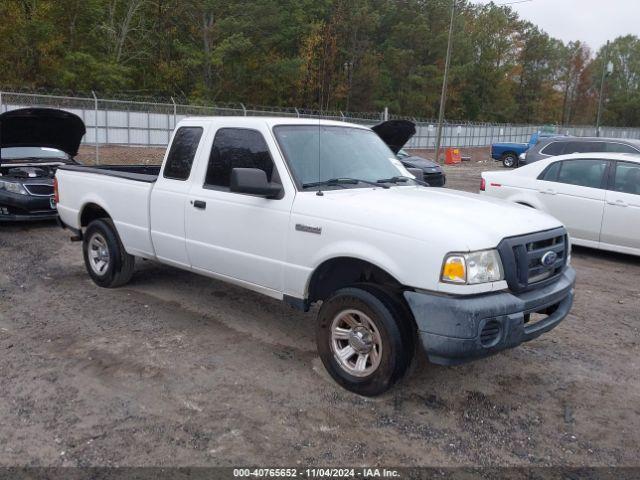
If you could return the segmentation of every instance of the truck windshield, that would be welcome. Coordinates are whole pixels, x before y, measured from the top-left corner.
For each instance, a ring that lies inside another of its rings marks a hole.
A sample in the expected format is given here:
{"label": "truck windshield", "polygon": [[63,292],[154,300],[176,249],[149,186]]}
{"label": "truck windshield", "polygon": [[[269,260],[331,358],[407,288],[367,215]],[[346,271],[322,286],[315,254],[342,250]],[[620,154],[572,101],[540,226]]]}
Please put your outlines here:
{"label": "truck windshield", "polygon": [[340,182],[339,187],[334,182],[328,187],[337,188],[354,188],[371,187],[370,182],[406,174],[402,168],[397,166],[398,162],[393,153],[383,141],[372,131],[353,127],[302,125],[282,125],[274,127],[275,135],[299,187],[305,185],[311,189],[326,188],[326,186],[313,185],[333,179],[357,179],[363,182]]}

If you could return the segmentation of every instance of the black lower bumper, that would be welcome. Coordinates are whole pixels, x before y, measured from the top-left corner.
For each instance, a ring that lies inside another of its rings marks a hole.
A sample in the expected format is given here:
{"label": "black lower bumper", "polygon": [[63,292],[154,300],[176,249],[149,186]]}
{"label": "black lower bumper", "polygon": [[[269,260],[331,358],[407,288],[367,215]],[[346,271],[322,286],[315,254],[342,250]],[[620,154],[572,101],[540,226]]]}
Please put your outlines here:
{"label": "black lower bumper", "polygon": [[423,176],[423,180],[427,182],[430,186],[435,187],[443,187],[446,183],[446,177],[444,173],[430,173],[424,172]]}
{"label": "black lower bumper", "polygon": [[57,213],[55,212],[53,213],[40,213],[18,214],[8,214],[6,215],[0,214],[0,223],[5,222],[33,222],[51,220],[55,220],[57,217]]}
{"label": "black lower bumper", "polygon": [[[557,326],[568,314],[573,303],[575,279],[575,271],[569,266],[556,282],[539,289],[516,295],[508,292],[502,292],[470,297],[462,297],[444,296],[422,292],[408,291],[404,294],[416,321],[423,346],[431,362],[443,365],[453,365],[484,357],[533,339]],[[535,314],[543,318],[538,320]]]}
{"label": "black lower bumper", "polygon": [[29,221],[51,220],[57,218],[57,210],[51,207],[51,196],[36,196],[16,194],[5,192],[0,192],[0,222]]}

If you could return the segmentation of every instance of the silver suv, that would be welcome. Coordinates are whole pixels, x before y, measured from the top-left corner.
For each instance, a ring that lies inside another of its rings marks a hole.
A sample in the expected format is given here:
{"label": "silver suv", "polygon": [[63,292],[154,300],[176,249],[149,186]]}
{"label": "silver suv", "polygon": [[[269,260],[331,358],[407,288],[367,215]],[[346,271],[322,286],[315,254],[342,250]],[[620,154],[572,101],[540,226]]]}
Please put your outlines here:
{"label": "silver suv", "polygon": [[554,137],[543,139],[524,153],[520,155],[519,161],[519,165],[526,165],[548,157],[567,154],[578,153],[591,153],[595,152],[640,154],[640,140],[630,140],[613,138],[591,137]]}

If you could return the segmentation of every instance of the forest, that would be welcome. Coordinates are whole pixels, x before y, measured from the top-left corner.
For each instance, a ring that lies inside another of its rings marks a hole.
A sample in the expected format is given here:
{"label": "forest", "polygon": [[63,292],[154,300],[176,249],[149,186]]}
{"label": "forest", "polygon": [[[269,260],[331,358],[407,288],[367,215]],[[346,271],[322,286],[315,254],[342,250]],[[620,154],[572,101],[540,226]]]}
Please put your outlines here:
{"label": "forest", "polygon": [[[452,0],[3,0],[0,4],[0,88],[80,95],[96,90],[102,97],[176,99],[191,103],[242,102],[247,105],[262,105],[356,112],[378,111],[386,107],[395,114],[425,118],[437,117],[443,75]],[[593,51],[579,39],[566,43],[549,36],[537,26],[520,18],[509,6],[475,4],[466,0],[458,0],[455,15],[446,117],[451,120],[594,125],[604,64],[611,62],[613,69],[605,78],[603,124],[613,126],[640,126],[640,38],[631,35],[612,39],[609,47]]]}

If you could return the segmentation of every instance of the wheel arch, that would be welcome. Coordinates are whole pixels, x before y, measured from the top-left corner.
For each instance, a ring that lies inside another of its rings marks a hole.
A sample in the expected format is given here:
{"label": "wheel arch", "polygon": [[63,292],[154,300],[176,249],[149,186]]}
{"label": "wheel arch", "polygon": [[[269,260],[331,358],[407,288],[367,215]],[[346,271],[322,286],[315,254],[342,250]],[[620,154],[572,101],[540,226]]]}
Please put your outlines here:
{"label": "wheel arch", "polygon": [[112,219],[111,215],[110,215],[106,209],[97,203],[92,201],[89,201],[83,205],[79,213],[79,223],[80,228],[86,227],[93,221],[97,219],[104,218]]}
{"label": "wheel arch", "polygon": [[311,303],[323,300],[336,290],[360,283],[368,283],[399,291],[403,288],[403,284],[392,274],[387,270],[367,260],[351,256],[337,256],[325,260],[316,267],[310,275],[307,283],[306,294],[307,302]]}
{"label": "wheel arch", "polygon": [[524,206],[538,210],[545,212],[543,205],[539,201],[534,198],[531,198],[531,196],[516,195],[511,197],[507,198],[508,201]]}

